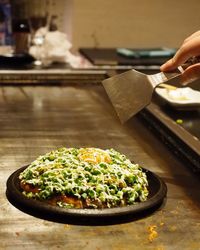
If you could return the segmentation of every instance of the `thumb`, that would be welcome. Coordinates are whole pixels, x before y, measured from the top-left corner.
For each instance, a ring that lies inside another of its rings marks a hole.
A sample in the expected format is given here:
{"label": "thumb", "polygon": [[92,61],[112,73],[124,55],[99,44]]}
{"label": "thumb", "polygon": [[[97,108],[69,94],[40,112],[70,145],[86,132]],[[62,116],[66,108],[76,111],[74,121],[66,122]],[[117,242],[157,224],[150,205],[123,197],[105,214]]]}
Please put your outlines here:
{"label": "thumb", "polygon": [[198,63],[194,65],[189,66],[187,69],[186,68],[182,75],[182,80],[181,78],[182,85],[186,85],[198,79],[199,77],[200,79],[200,63]]}

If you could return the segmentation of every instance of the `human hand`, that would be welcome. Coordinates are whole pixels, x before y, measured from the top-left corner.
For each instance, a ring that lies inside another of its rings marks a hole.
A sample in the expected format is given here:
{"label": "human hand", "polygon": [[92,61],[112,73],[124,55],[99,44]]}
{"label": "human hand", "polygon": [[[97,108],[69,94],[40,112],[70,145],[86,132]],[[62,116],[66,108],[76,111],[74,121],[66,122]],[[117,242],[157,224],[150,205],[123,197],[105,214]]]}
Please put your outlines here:
{"label": "human hand", "polygon": [[[160,67],[161,72],[162,71],[172,71],[174,70],[183,64],[189,59],[195,58],[199,56],[200,56],[200,31],[197,31],[187,38],[186,38],[181,46],[177,52],[172,59],[169,60],[164,64]],[[182,76],[181,81],[183,85],[185,85],[199,78],[200,78],[200,62],[196,62],[198,63],[193,64],[186,68],[182,74]]]}

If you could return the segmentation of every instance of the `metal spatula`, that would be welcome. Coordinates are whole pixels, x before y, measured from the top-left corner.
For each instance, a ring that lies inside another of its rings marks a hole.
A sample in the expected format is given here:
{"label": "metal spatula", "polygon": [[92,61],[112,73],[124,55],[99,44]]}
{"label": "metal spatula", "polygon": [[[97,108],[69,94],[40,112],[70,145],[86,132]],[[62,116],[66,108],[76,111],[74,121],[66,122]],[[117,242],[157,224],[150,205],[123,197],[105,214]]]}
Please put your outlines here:
{"label": "metal spatula", "polygon": [[127,120],[140,111],[149,104],[150,104],[154,90],[157,86],[163,83],[168,84],[172,83],[174,85],[180,82],[181,69],[179,67],[179,72],[173,73],[165,73],[161,72],[156,74],[148,75],[144,74],[133,69],[121,74],[116,75],[103,81],[102,83],[116,111],[122,123],[126,122]]}

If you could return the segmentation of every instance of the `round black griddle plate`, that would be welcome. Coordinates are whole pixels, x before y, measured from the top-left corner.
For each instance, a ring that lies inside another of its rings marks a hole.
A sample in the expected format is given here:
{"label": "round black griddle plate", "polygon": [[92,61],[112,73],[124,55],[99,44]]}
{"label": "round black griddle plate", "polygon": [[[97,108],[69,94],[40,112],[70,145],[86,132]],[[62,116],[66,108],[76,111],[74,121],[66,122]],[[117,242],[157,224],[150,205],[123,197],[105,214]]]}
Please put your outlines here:
{"label": "round black griddle plate", "polygon": [[105,225],[121,223],[132,221],[146,216],[158,209],[163,202],[166,196],[167,190],[166,184],[155,174],[148,170],[143,168],[146,173],[149,184],[148,188],[149,192],[148,198],[146,201],[137,203],[133,205],[122,207],[99,209],[71,209],[63,208],[51,205],[34,199],[30,199],[23,195],[20,186],[19,174],[24,170],[27,166],[21,168],[16,171],[8,178],[7,182],[7,186],[6,195],[10,203],[20,210],[26,213],[39,218],[48,220],[56,222],[72,224],[81,225]]}

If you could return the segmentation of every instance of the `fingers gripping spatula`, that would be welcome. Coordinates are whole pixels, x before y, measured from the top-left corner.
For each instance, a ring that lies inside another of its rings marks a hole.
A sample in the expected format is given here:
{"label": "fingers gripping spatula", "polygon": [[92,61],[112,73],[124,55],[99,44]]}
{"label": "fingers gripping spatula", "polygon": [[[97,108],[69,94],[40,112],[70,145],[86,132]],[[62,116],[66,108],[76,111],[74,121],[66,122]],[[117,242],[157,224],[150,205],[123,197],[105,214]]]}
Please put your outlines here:
{"label": "fingers gripping spatula", "polygon": [[133,69],[124,73],[116,75],[103,81],[102,83],[116,111],[122,123],[126,122],[127,120],[140,111],[149,104],[150,104],[154,90],[158,86],[163,83],[168,84],[172,83],[177,85],[180,81],[181,72],[171,73],[165,73],[161,72],[156,74],[148,75],[142,73]]}

